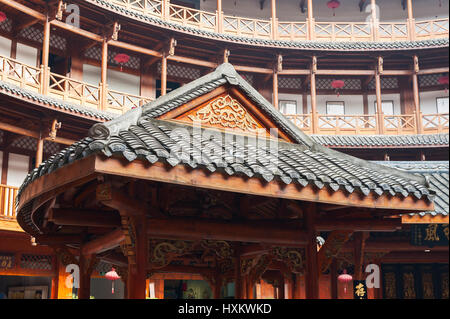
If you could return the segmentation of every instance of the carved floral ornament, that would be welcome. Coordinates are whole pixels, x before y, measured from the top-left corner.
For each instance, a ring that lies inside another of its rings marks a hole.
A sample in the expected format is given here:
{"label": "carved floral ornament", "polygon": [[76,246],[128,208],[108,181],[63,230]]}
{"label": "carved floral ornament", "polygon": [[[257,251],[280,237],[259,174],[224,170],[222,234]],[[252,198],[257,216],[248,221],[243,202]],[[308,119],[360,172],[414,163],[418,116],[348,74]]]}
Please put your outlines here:
{"label": "carved floral ornament", "polygon": [[237,100],[233,98],[229,95],[225,95],[217,98],[187,117],[196,123],[222,127],[232,129],[239,129],[243,131],[256,133],[261,127],[250,115]]}

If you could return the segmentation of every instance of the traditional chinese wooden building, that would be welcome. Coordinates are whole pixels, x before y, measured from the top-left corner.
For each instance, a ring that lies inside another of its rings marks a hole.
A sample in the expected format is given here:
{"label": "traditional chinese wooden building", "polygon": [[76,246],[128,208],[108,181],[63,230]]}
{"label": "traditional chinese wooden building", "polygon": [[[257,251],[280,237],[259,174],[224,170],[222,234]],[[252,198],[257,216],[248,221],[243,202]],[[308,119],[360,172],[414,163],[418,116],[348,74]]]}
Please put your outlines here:
{"label": "traditional chinese wooden building", "polygon": [[[381,289],[368,289],[368,298],[448,298],[448,1],[335,1],[336,9],[327,8],[327,1],[244,1],[146,0],[0,1],[0,297],[83,298],[212,298],[353,298],[352,286],[336,279],[345,271],[357,279],[365,278],[364,268],[370,263],[381,266]],[[78,291],[65,287],[69,263],[81,266],[81,287]],[[114,267],[121,277],[114,295],[106,293],[111,287],[103,275]]]}

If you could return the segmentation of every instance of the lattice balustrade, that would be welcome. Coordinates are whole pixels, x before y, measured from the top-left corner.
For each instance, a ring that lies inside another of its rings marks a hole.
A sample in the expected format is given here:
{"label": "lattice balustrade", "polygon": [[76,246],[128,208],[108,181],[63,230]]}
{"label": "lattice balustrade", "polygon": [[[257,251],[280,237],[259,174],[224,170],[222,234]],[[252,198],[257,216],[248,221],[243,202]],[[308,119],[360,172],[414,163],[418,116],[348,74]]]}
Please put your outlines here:
{"label": "lattice balustrade", "polygon": [[431,74],[419,75],[418,77],[419,83],[419,87],[433,87],[441,85],[443,85],[439,83],[439,78],[443,76],[448,76],[448,73],[442,73],[438,74]]}
{"label": "lattice balustrade", "polygon": [[14,219],[16,215],[15,208],[15,202],[17,195],[18,191],[18,187],[11,186],[5,185],[0,184],[0,219]]}
{"label": "lattice balustrade", "polygon": [[12,31],[12,21],[13,20],[9,19],[4,20],[6,21],[0,22],[0,30],[3,31],[8,32],[8,33]]}
{"label": "lattice balustrade", "polygon": [[117,5],[125,7],[130,10],[134,10],[139,12],[141,13],[148,14],[153,16],[160,17],[162,16],[162,1],[160,0],[114,0],[110,1]]}
{"label": "lattice balustrade", "polygon": [[371,39],[372,35],[372,29],[370,23],[345,23],[323,22],[316,22],[314,26],[315,37],[319,40],[336,41],[342,40],[351,41],[367,41]]}
{"label": "lattice balustrade", "polygon": [[[102,57],[102,50],[100,46],[96,46],[89,48],[85,53],[85,57],[98,61],[101,61]],[[139,57],[131,55],[129,61],[126,63],[122,64],[122,66],[128,68],[138,70],[140,69],[140,64],[141,62]],[[109,49],[108,52],[108,64],[111,65],[115,65],[120,66],[114,59],[115,56],[121,52],[118,51],[113,49]]]}
{"label": "lattice balustrade", "polygon": [[112,90],[108,90],[107,94],[108,106],[110,111],[114,110],[122,114],[129,110],[134,108],[141,107],[147,103],[153,100],[152,98],[144,97],[126,93],[116,91]]}
{"label": "lattice balustrade", "polygon": [[270,21],[229,16],[224,16],[224,20],[223,22],[224,28],[224,32],[236,35],[251,36],[257,38],[271,38],[271,25]]}
{"label": "lattice balustrade", "polygon": [[[29,27],[20,31],[19,36],[19,37],[36,42],[41,43],[43,42],[43,30],[36,27]],[[50,38],[50,46],[59,50],[64,51],[66,50],[67,42],[65,38],[53,33],[51,33]]]}
{"label": "lattice balustrade", "polygon": [[23,269],[40,270],[52,270],[53,266],[52,264],[53,260],[51,255],[42,255],[26,254],[22,254],[21,257],[20,263],[20,267]]}
{"label": "lattice balustrade", "polygon": [[301,78],[297,77],[279,77],[279,88],[284,89],[300,89],[302,85],[302,83]]}
{"label": "lattice balustrade", "polygon": [[[167,65],[167,73],[169,77],[180,78],[178,79],[194,80],[200,77],[201,77],[201,73],[200,69],[189,67],[184,65],[169,63]],[[158,65],[157,69],[159,74],[161,73],[161,63],[158,63]]]}
{"label": "lattice balustrade", "polygon": [[[359,79],[355,79],[349,78],[345,79],[339,78],[339,81],[340,80],[344,80],[344,87],[339,91],[352,90],[360,90],[361,88],[361,82]],[[332,90],[332,84],[333,80],[338,80],[338,79],[321,77],[316,80],[316,85],[317,89],[324,90]]]}
{"label": "lattice balustrade", "polygon": [[16,139],[11,143],[11,147],[31,151],[36,151],[36,147],[37,143],[36,139],[26,136],[22,136]]}
{"label": "lattice balustrade", "polygon": [[[380,79],[381,89],[396,89],[400,86],[398,86],[398,81],[397,77],[381,77]],[[375,90],[375,80],[373,79],[369,82],[368,87],[371,90]]]}

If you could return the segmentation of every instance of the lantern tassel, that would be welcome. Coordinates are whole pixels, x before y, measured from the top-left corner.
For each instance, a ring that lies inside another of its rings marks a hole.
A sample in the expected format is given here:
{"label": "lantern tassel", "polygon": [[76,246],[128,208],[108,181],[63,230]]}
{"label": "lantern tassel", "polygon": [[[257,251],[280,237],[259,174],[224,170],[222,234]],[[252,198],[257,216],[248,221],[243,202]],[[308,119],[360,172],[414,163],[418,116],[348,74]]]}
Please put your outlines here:
{"label": "lantern tassel", "polygon": [[112,283],[112,293],[113,295],[115,290],[114,289],[114,280]]}

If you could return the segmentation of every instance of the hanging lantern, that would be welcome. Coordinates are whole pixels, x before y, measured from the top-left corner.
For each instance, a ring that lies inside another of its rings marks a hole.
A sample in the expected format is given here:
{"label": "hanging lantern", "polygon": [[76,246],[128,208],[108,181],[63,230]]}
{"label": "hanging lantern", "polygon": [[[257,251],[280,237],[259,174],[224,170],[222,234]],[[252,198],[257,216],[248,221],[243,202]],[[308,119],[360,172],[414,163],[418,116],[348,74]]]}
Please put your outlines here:
{"label": "hanging lantern", "polygon": [[348,292],[347,291],[347,284],[353,280],[352,276],[346,273],[348,272],[344,269],[342,274],[338,276],[338,281],[345,284],[344,289],[344,293]]}
{"label": "hanging lantern", "polygon": [[337,9],[340,5],[340,1],[336,0],[330,0],[332,1],[328,1],[327,4],[328,8],[332,9],[333,11],[333,16],[335,16],[335,9]]}
{"label": "hanging lantern", "polygon": [[332,88],[335,89],[336,93],[337,93],[337,97],[339,97],[340,93],[339,94],[339,89],[342,89],[344,87],[345,83],[344,81],[340,80],[333,80],[331,84]]}
{"label": "hanging lantern", "polygon": [[122,53],[115,55],[114,60],[120,65],[120,69],[122,72],[122,68],[124,64],[125,64],[130,60],[130,56],[126,54]]}
{"label": "hanging lantern", "polygon": [[114,294],[114,284],[115,280],[121,279],[120,278],[120,277],[116,272],[114,268],[112,268],[112,270],[105,274],[105,278],[112,281],[112,294]]}
{"label": "hanging lantern", "polygon": [[449,81],[449,79],[448,75],[446,76],[442,76],[438,78],[438,83],[442,85],[445,85],[445,92],[447,93]]}
{"label": "hanging lantern", "polygon": [[4,12],[0,11],[0,23],[4,22],[7,18],[6,14]]}

